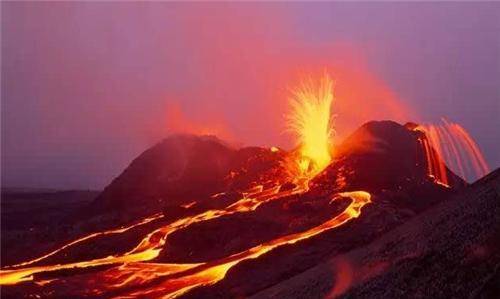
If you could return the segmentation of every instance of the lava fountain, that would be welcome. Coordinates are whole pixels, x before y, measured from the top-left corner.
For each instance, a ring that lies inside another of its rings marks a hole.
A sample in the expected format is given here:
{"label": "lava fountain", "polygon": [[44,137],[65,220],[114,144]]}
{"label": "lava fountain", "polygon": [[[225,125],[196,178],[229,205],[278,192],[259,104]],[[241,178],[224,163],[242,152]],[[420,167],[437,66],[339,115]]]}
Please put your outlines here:
{"label": "lava fountain", "polygon": [[291,107],[291,112],[287,117],[288,128],[296,137],[297,146],[299,146],[300,156],[296,161],[298,164],[299,173],[306,177],[311,178],[323,170],[332,161],[332,155],[331,136],[333,132],[333,127],[331,117],[331,107],[334,99],[333,92],[333,80],[326,72],[321,79],[316,81],[310,78],[302,82],[297,88],[292,90],[292,95],[289,100]]}

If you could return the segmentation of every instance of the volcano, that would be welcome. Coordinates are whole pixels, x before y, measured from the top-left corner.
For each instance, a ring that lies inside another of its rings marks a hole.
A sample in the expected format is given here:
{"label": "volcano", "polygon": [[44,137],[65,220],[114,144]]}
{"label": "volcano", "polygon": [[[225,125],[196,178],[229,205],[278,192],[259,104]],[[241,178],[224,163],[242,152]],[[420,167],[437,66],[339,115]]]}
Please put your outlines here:
{"label": "volcano", "polygon": [[[125,169],[123,173],[107,186],[94,203],[94,213],[103,213],[115,211],[145,215],[160,211],[167,206],[177,207],[225,191],[241,190],[255,182],[263,181],[259,178],[269,172],[278,171],[283,158],[284,152],[272,152],[268,149],[256,147],[247,147],[239,149],[235,149],[216,137],[212,136],[174,135],[166,139],[147,150],[138,157]],[[268,173],[270,178],[273,174]]]}
{"label": "volcano", "polygon": [[[423,133],[411,123],[403,125],[390,121],[372,121],[363,125],[337,147],[334,157],[320,172],[309,178],[290,176],[295,170],[289,163],[298,156],[298,150],[255,147],[235,148],[213,136],[173,135],[142,153],[87,206],[69,214],[65,220],[72,229],[70,233],[58,238],[42,253],[28,249],[7,260],[0,274],[2,297],[125,298],[185,297],[190,298],[300,298],[345,296],[364,297],[431,296],[437,294],[462,297],[498,294],[495,287],[498,276],[497,240],[500,224],[497,214],[500,182],[497,171],[470,185],[446,167],[447,185],[429,174],[428,156],[420,141]],[[464,270],[472,264],[476,277]]]}

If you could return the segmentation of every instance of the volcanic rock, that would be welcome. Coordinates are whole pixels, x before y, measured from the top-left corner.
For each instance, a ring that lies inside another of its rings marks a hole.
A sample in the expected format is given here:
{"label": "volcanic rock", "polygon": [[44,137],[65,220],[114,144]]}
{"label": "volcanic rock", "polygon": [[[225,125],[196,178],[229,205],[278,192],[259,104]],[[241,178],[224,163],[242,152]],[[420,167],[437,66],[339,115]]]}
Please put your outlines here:
{"label": "volcanic rock", "polygon": [[[465,182],[449,171],[452,184],[450,188],[438,184],[427,175],[426,161],[418,142],[419,133],[391,121],[371,122],[364,125],[339,146],[335,161],[311,182],[309,192],[296,197],[286,198],[261,206],[250,217],[257,217],[260,222],[279,214],[287,223],[306,215],[318,222],[304,222],[311,227],[336,214],[331,211],[325,215],[320,212],[327,210],[320,204],[328,201],[337,192],[345,191],[366,190],[372,194],[372,203],[364,208],[360,217],[338,228],[325,232],[318,236],[290,245],[280,247],[256,259],[242,262],[231,269],[223,280],[212,286],[195,289],[184,296],[188,298],[222,298],[245,297],[284,281],[335,256],[366,245],[440,202],[448,200],[455,194],[462,191],[466,186]],[[219,225],[212,223],[212,229],[218,235],[223,235],[227,223]],[[180,244],[181,237],[171,240],[176,248],[189,248],[189,243]],[[179,237],[183,234],[198,235],[197,231],[194,227],[187,231],[176,232]],[[281,234],[294,233],[290,227]],[[202,232],[201,228],[209,223],[202,223],[198,229]],[[239,222],[233,222],[237,227]],[[224,252],[228,254],[235,252]]]}
{"label": "volcanic rock", "polygon": [[168,197],[175,198],[179,196],[187,197],[205,195],[220,189],[224,176],[227,172],[231,157],[235,152],[215,137],[198,137],[187,135],[176,135],[168,138],[147,150],[138,157],[116,178],[103,191],[96,201],[106,208],[119,209],[125,206],[136,206],[153,201],[161,203]]}
{"label": "volcanic rock", "polygon": [[139,215],[145,215],[160,211],[166,206],[178,205],[201,200],[219,192],[246,187],[252,182],[257,181],[259,176],[264,174],[270,169],[277,167],[283,154],[272,152],[268,149],[253,147],[234,149],[215,137],[211,136],[173,135],[163,140],[140,155],[116,178],[109,184],[94,202],[92,208],[93,212],[120,211],[134,212]]}
{"label": "volcanic rock", "polygon": [[[373,188],[389,188],[395,186],[401,187],[424,180],[429,180],[427,173],[427,163],[423,149],[418,140],[422,132],[409,129],[409,126],[404,126],[392,121],[372,121],[363,125],[347,138],[336,150],[336,161],[326,171],[338,169],[339,163],[347,168],[349,172],[346,179],[353,188],[364,188],[369,190]],[[459,188],[466,184],[463,180],[447,169],[450,187]]]}
{"label": "volcanic rock", "polygon": [[[251,147],[235,149],[213,136],[173,135],[147,150],[138,157],[116,178],[109,184],[94,202],[92,208],[93,213],[116,211],[132,212],[140,216],[160,211],[167,207],[206,200],[213,194],[225,191],[240,191],[250,187],[283,177],[285,160],[290,153],[283,150],[275,152],[265,148]],[[419,132],[415,131],[391,121],[373,121],[365,124],[338,146],[334,163],[315,179],[315,184],[328,184],[327,191],[332,192],[332,184],[350,189],[362,188],[367,190],[421,185],[423,181],[430,181],[426,173],[426,163],[424,154],[418,142]],[[451,187],[458,188],[465,185],[464,181],[448,170]],[[283,190],[293,187],[292,183],[282,185]],[[350,183],[343,187],[340,181]]]}

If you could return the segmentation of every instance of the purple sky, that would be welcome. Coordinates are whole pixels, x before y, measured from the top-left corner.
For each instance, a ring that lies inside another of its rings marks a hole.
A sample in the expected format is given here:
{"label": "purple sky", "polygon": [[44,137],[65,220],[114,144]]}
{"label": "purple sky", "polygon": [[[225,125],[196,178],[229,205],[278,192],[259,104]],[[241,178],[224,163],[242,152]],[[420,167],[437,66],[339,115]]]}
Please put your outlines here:
{"label": "purple sky", "polygon": [[337,80],[339,134],[343,136],[367,119],[393,118],[399,121],[419,121],[436,122],[443,115],[465,127],[478,142],[491,168],[500,167],[500,3],[277,3],[205,4],[147,3],[40,3],[2,2],[2,86],[2,186],[69,188],[102,188],[137,155],[172,131],[211,131],[231,140],[245,144],[290,146],[290,136],[283,134],[283,115],[286,110],[286,90],[301,73],[327,68]]}

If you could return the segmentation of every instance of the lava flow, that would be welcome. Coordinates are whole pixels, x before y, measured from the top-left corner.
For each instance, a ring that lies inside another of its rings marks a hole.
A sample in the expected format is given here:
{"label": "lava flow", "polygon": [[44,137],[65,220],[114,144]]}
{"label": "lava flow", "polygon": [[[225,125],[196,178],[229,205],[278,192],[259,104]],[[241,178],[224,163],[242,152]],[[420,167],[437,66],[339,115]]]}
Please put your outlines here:
{"label": "lava flow", "polygon": [[[41,257],[9,267],[14,269],[10,270],[4,270],[0,272],[0,284],[15,284],[24,281],[33,280],[33,274],[66,269],[95,267],[97,266],[131,262],[148,261],[157,257],[165,244],[168,235],[178,230],[186,227],[192,224],[217,218],[222,216],[253,211],[262,204],[271,200],[303,192],[306,187],[299,187],[282,192],[278,192],[280,186],[271,188],[254,193],[246,194],[245,197],[223,210],[209,210],[195,216],[183,218],[152,232],[145,237],[134,249],[123,255],[113,256],[86,261],[64,264],[23,268],[18,268],[18,266],[25,266],[39,262],[67,248],[87,240],[91,239],[97,235],[105,235],[115,233],[125,232],[128,228],[116,229],[92,234],[69,243],[54,251]],[[156,216],[152,216],[145,219],[134,226],[147,223]]]}
{"label": "lava flow", "polygon": [[[177,278],[170,279],[155,287],[144,291],[133,292],[124,297],[141,297],[148,296],[168,298],[174,298],[196,287],[201,286],[211,285],[224,278],[228,270],[235,265],[244,260],[257,258],[262,255],[280,246],[288,244],[292,244],[317,235],[327,230],[335,228],[360,215],[362,207],[370,202],[370,193],[362,191],[339,193],[334,199],[341,197],[347,197],[351,198],[352,202],[343,212],[320,225],[303,232],[284,236],[251,248],[242,252],[238,253],[214,262],[204,263],[200,265],[185,265],[187,270],[179,269],[188,273]],[[177,273],[174,271],[163,273],[163,275],[171,275]],[[194,271],[188,271],[190,267],[194,268]]]}

